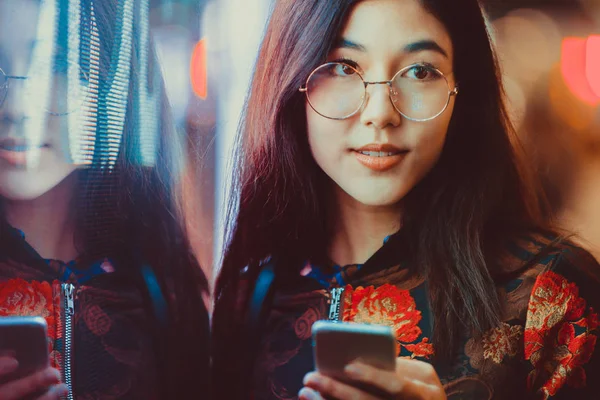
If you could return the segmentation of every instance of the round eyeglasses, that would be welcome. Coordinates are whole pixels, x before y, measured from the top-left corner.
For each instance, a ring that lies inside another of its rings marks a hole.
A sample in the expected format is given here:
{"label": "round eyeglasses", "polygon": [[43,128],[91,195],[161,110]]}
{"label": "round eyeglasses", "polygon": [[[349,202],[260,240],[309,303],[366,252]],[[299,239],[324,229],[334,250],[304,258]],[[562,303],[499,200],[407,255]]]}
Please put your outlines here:
{"label": "round eyeglasses", "polygon": [[328,62],[316,68],[309,76],[305,84],[299,90],[305,93],[309,104],[314,111],[326,118],[336,120],[341,120],[351,117],[361,110],[365,103],[367,96],[367,86],[371,84],[383,84],[389,86],[389,97],[395,109],[405,118],[412,121],[423,122],[431,120],[442,114],[449,105],[451,97],[458,95],[458,86],[452,87],[443,73],[429,64],[421,63],[413,64],[403,68],[395,74],[391,80],[370,82],[365,81],[359,71],[353,66],[343,62]]}
{"label": "round eyeglasses", "polygon": [[[50,97],[47,103],[41,106],[45,111],[54,116],[62,116],[67,115],[75,111],[82,105],[88,94],[89,85],[89,81],[79,65],[59,59],[57,59],[53,64],[49,80],[51,86]],[[0,66],[0,108],[3,106],[8,94],[12,80],[20,81],[30,79],[26,76],[22,76],[8,75]],[[69,85],[68,73],[73,69],[78,72],[79,82],[75,85]]]}

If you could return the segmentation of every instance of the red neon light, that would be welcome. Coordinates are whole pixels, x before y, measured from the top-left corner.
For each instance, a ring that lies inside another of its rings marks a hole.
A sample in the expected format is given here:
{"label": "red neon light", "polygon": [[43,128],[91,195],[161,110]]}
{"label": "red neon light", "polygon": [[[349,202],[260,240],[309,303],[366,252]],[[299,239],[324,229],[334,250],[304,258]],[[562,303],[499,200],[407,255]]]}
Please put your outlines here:
{"label": "red neon light", "polygon": [[586,55],[586,76],[592,92],[600,99],[600,35],[594,35],[587,38]]}
{"label": "red neon light", "polygon": [[573,94],[581,100],[593,106],[600,102],[600,97],[595,94],[591,87],[590,82],[586,73],[587,55],[588,49],[587,40],[583,38],[565,38],[562,43],[561,68],[561,72],[566,84]]}
{"label": "red neon light", "polygon": [[207,99],[207,74],[206,51],[206,39],[202,38],[196,45],[193,51],[191,60],[190,71],[190,75],[192,87],[195,94],[202,99]]}

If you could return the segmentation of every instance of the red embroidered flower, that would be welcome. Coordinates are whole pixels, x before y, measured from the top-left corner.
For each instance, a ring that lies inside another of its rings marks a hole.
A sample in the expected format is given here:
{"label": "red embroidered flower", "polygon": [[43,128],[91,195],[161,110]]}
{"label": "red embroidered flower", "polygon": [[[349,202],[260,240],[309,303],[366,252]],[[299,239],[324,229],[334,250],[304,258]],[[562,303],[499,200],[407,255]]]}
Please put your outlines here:
{"label": "red embroidered flower", "polygon": [[415,344],[407,344],[403,346],[408,350],[413,353],[412,356],[415,357],[422,357],[427,358],[431,355],[434,354],[433,345],[430,343],[428,338],[423,338],[422,342]]}
{"label": "red embroidered flower", "polygon": [[[559,389],[564,386],[580,387],[586,385],[586,375],[583,365],[589,361],[597,340],[598,315],[590,308],[585,316],[586,302],[580,297],[577,286],[554,272],[546,272],[539,276],[533,289],[529,304],[525,333],[525,355],[534,367],[528,378],[528,386],[540,385],[539,390],[545,399],[556,394]],[[576,335],[576,326],[582,333]]]}
{"label": "red embroidered flower", "polygon": [[350,286],[345,287],[343,320],[358,323],[373,324],[390,326],[394,330],[398,343],[398,355],[400,351],[400,347],[403,346],[412,353],[412,357],[430,357],[433,353],[433,348],[426,337],[420,343],[410,343],[417,340],[422,333],[418,324],[421,319],[421,313],[417,308],[414,300],[408,290],[401,290],[391,284],[386,284],[376,289],[372,286],[366,288],[360,287],[354,289]]}
{"label": "red embroidered flower", "polygon": [[13,279],[0,284],[0,316],[35,316],[50,317],[52,313],[53,297],[51,285],[47,282],[38,282],[36,281],[28,282],[22,279]]}
{"label": "red embroidered flower", "polygon": [[109,316],[97,305],[92,305],[83,309],[83,318],[87,327],[94,335],[99,336],[103,336],[107,334],[110,330],[112,322]]}
{"label": "red embroidered flower", "polygon": [[62,322],[60,312],[60,291],[54,290],[49,282],[28,281],[19,278],[9,280],[0,284],[0,316],[40,316],[46,319],[48,327],[48,343],[51,361],[53,366],[56,366],[59,356],[54,349],[55,340],[61,335]]}
{"label": "red embroidered flower", "polygon": [[311,336],[311,331],[313,323],[318,320],[318,314],[316,310],[310,307],[301,317],[297,319],[294,325],[294,329],[296,334],[298,338],[302,340],[308,340]]}

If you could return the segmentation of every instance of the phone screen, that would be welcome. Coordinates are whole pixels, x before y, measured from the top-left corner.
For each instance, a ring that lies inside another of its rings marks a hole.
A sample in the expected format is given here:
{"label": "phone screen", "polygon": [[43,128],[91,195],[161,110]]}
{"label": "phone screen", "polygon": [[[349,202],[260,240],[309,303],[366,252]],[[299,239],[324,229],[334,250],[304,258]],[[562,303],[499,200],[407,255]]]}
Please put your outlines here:
{"label": "phone screen", "polygon": [[321,373],[340,381],[351,385],[373,395],[385,397],[385,393],[375,387],[358,382],[354,382],[344,374],[344,367],[356,360],[383,370],[395,371],[396,347],[396,340],[391,328],[382,326],[324,321],[317,321],[313,326],[313,338],[315,369]]}
{"label": "phone screen", "polygon": [[49,364],[49,359],[47,337],[47,326],[45,320],[40,317],[0,317],[0,354],[13,357],[17,359],[19,363],[18,370],[10,374],[0,378],[0,383],[11,381],[31,374],[48,366]]}

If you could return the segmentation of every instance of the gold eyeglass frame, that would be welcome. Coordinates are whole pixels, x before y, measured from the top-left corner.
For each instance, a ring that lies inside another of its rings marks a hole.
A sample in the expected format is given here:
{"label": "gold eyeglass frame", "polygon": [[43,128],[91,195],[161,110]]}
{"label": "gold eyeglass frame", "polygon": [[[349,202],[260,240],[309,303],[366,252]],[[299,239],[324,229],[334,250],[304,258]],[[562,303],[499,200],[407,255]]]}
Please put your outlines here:
{"label": "gold eyeglass frame", "polygon": [[[445,75],[438,69],[422,63],[415,63],[407,66],[401,69],[393,76],[391,80],[385,81],[366,81],[360,72],[355,68],[347,63],[339,62],[329,62],[321,65],[314,69],[308,77],[304,85],[299,88],[300,92],[305,93],[308,102],[311,108],[318,114],[325,118],[333,120],[345,120],[357,114],[365,105],[367,97],[367,89],[368,85],[383,84],[387,85],[390,89],[389,96],[394,109],[401,115],[408,120],[418,122],[424,122],[432,120],[441,115],[447,108],[450,102],[451,97],[458,95],[459,91],[458,83],[452,89]],[[364,85],[364,92],[361,103],[355,111],[348,115],[340,118],[335,118],[327,116],[318,111],[312,103],[308,94],[308,83],[314,74],[322,68],[329,65],[342,65],[351,69],[360,77]],[[434,71],[440,75],[445,81],[448,88],[448,98],[442,110],[431,118],[421,119],[411,118],[398,109],[391,97],[392,91],[396,89],[392,84],[395,78],[416,66],[422,66]]]}
{"label": "gold eyeglass frame", "polygon": [[[5,84],[0,84],[0,90],[5,89],[4,94],[0,98],[0,108],[2,108],[7,96],[10,89],[10,80],[25,80],[30,79],[26,76],[8,75],[0,66],[0,75],[4,76],[6,80]],[[65,112],[61,113],[53,112],[44,107],[44,111],[50,115],[55,116],[65,116],[70,114],[78,110],[80,106],[84,103],[89,95],[89,88],[88,92],[84,95],[78,108]],[[84,74],[86,77],[88,75]]]}

